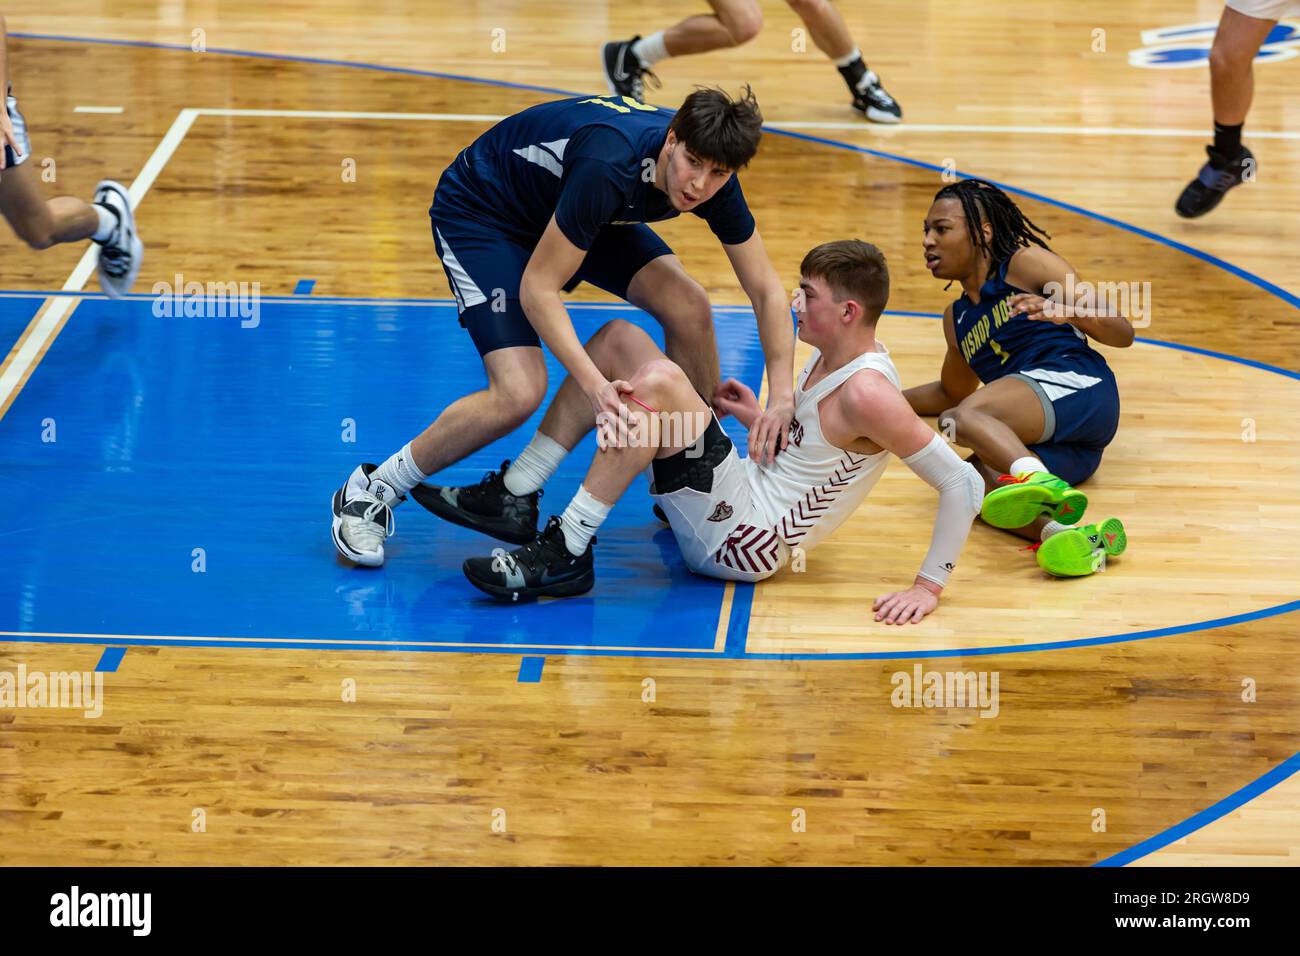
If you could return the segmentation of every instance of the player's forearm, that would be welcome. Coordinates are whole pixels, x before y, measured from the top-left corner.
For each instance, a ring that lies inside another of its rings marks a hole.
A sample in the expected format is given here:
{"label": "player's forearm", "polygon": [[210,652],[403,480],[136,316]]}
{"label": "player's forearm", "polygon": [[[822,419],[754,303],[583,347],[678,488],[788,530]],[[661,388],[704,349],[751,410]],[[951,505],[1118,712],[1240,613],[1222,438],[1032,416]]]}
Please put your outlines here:
{"label": "player's forearm", "polygon": [[937,415],[951,408],[959,402],[947,393],[941,381],[937,380],[926,384],[909,388],[902,391],[904,396],[917,414],[925,416]]}
{"label": "player's forearm", "polygon": [[791,326],[789,306],[784,291],[778,286],[765,293],[759,301],[753,303],[758,320],[759,335],[764,354],[767,374],[769,407],[779,400],[793,403],[793,372],[794,338]]}
{"label": "player's forearm", "polygon": [[1094,311],[1076,310],[1070,323],[1091,338],[1105,345],[1120,348],[1126,348],[1132,344],[1135,336],[1134,330],[1128,319],[1117,315],[1098,314]]}
{"label": "player's forearm", "polygon": [[949,445],[937,435],[924,448],[903,460],[915,473],[939,492],[939,503],[936,511],[929,550],[917,575],[917,583],[924,581],[942,590],[966,543],[975,516],[979,513],[984,487],[982,479],[973,467],[960,459]]}
{"label": "player's forearm", "polygon": [[545,345],[584,391],[588,393],[600,387],[605,381],[604,376],[591,359],[578,338],[558,290],[537,290],[526,283],[521,285],[520,296],[521,304],[531,324]]}

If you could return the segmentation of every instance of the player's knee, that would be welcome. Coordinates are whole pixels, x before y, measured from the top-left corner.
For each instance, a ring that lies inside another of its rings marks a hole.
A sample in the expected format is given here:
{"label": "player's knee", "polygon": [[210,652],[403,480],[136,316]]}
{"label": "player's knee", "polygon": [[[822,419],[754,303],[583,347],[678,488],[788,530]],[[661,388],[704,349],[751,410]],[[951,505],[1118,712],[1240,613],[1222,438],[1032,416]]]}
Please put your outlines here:
{"label": "player's knee", "polygon": [[756,2],[749,2],[729,13],[723,22],[735,44],[740,45],[756,38],[761,31],[763,23],[761,12]]}
{"label": "player's knee", "polygon": [[1209,57],[1209,65],[1213,75],[1223,77],[1242,72],[1248,69],[1254,55],[1247,56],[1239,53],[1226,43],[1220,42],[1216,40],[1211,49]]}
{"label": "player's knee", "polygon": [[34,250],[46,250],[55,244],[53,234],[48,227],[15,221],[13,225],[18,237]]}
{"label": "player's knee", "polygon": [[942,433],[950,439],[954,439],[961,430],[961,424],[963,413],[961,406],[957,406],[944,411],[937,417],[937,422]]}
{"label": "player's knee", "polygon": [[614,319],[601,326],[588,342],[586,348],[592,356],[612,354],[624,349],[634,341],[640,331],[633,323],[623,319]]}
{"label": "player's knee", "polygon": [[668,358],[658,358],[645,363],[638,370],[630,382],[637,394],[660,397],[670,393],[684,383],[690,386],[682,369]]}
{"label": "player's knee", "polygon": [[707,292],[699,283],[692,279],[683,284],[676,298],[670,323],[675,333],[691,338],[704,338],[712,333],[712,311]]}
{"label": "player's knee", "polygon": [[519,426],[533,414],[540,406],[545,397],[547,386],[547,379],[543,368],[541,375],[520,376],[498,383],[492,387],[499,415],[512,429]]}

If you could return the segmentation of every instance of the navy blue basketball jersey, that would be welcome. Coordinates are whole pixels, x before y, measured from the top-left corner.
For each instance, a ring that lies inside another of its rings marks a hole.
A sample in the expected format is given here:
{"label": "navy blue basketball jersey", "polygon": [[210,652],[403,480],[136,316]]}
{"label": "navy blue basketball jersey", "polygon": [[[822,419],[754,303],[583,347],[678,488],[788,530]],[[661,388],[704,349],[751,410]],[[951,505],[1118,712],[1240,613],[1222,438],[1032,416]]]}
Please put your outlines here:
{"label": "navy blue basketball jersey", "polygon": [[[526,245],[536,244],[553,215],[567,238],[581,249],[588,249],[602,226],[660,221],[678,216],[665,194],[654,187],[654,168],[674,112],[642,104],[628,97],[587,96],[542,103],[502,120],[462,151],[441,178],[435,200]],[[736,175],[709,200],[690,211],[707,221],[722,243],[737,244],[746,241],[754,232],[754,219],[747,206]]]}
{"label": "navy blue basketball jersey", "polygon": [[980,304],[974,304],[965,293],[953,303],[953,318],[958,350],[984,384],[1010,374],[1048,363],[1060,364],[1065,359],[1068,365],[1094,369],[1106,365],[1104,358],[1089,345],[1086,335],[1072,325],[1029,319],[1024,314],[1010,315],[1010,298],[1025,291],[1041,295],[1041,290],[1023,290],[1008,284],[1006,274],[1011,260],[1010,256],[980,288]]}

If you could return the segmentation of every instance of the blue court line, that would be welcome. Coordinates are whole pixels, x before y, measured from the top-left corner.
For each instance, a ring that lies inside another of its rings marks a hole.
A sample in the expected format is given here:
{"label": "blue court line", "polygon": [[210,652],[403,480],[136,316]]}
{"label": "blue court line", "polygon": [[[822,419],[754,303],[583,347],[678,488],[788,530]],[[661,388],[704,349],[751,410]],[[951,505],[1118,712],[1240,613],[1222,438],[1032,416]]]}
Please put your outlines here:
{"label": "blue court line", "polygon": [[543,657],[521,657],[517,682],[524,683],[536,683],[540,682],[545,660]]}
{"label": "blue court line", "polygon": [[1202,828],[1244,805],[1258,796],[1286,780],[1300,770],[1300,752],[1297,752],[1267,773],[1209,807],[1181,822],[1145,840],[1096,863],[1095,867],[1116,867],[1123,866],[1164,847]]}
{"label": "blue court line", "polygon": [[105,648],[95,669],[96,672],[111,673],[116,672],[128,648],[115,646]]}
{"label": "blue court line", "polygon": [[806,652],[776,653],[751,652],[744,649],[748,622],[754,590],[753,584],[736,584],[724,651],[658,650],[532,646],[525,649],[507,644],[483,647],[452,643],[441,645],[416,645],[398,642],[363,643],[314,641],[308,638],[276,642],[253,639],[181,638],[113,635],[74,637],[33,634],[6,635],[2,640],[42,643],[88,645],[170,646],[216,648],[292,649],[441,653],[464,653],[543,654],[547,656],[584,656],[811,662],[899,660],[986,656],[1051,651],[1132,642],[1218,629],[1299,611],[1300,600],[1222,618],[1130,633],[1034,644],[921,650],[903,649],[873,652],[816,653]]}
{"label": "blue court line", "polygon": [[[1135,335],[1135,342],[1184,351],[1244,365],[1300,381],[1299,372],[1240,356],[1176,342]],[[377,296],[355,297],[313,297],[311,303],[321,305],[372,305],[378,307],[393,305],[423,305],[431,307],[453,307],[455,299],[437,297],[395,298]],[[109,299],[105,294],[83,294],[58,290],[0,290],[0,298],[39,299],[61,296],[89,299]],[[941,320],[942,313],[922,311],[886,309],[883,314],[887,316]],[[300,280],[299,287],[308,284],[307,292],[286,296],[260,296],[261,301],[300,303],[304,295],[309,294],[316,280]],[[573,311],[609,310],[615,307],[613,303],[565,301],[566,308]],[[736,314],[752,314],[752,306],[716,304],[711,307],[715,313]],[[151,301],[156,297],[146,294],[129,294],[120,298],[127,300]]]}
{"label": "blue court line", "polygon": [[309,296],[313,291],[316,279],[299,279],[293,291],[293,296]]}

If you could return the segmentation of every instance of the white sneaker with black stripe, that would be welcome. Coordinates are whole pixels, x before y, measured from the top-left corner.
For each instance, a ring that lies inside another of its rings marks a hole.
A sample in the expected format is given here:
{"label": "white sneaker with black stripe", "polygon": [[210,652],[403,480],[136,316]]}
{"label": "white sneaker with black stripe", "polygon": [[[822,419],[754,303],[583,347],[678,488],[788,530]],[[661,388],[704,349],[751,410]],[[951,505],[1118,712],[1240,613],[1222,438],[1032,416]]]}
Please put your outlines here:
{"label": "white sneaker with black stripe", "polygon": [[366,463],[357,467],[343,487],[334,492],[332,506],[332,538],[339,553],[346,559],[362,566],[381,567],[385,559],[385,540],[395,532],[395,520],[391,509],[406,498],[389,485],[373,475],[377,465]]}
{"label": "white sneaker with black stripe", "polygon": [[902,121],[901,107],[884,88],[879,77],[874,71],[868,70],[857,83],[853,91],[853,108],[864,115],[870,121],[883,124],[896,124]]}
{"label": "white sneaker with black stripe", "polygon": [[107,239],[102,242],[98,261],[98,273],[102,290],[111,298],[121,298],[129,292],[140,270],[144,246],[137,233],[134,216],[127,189],[113,180],[103,180],[96,187],[94,202],[111,210],[118,216],[118,226]]}

